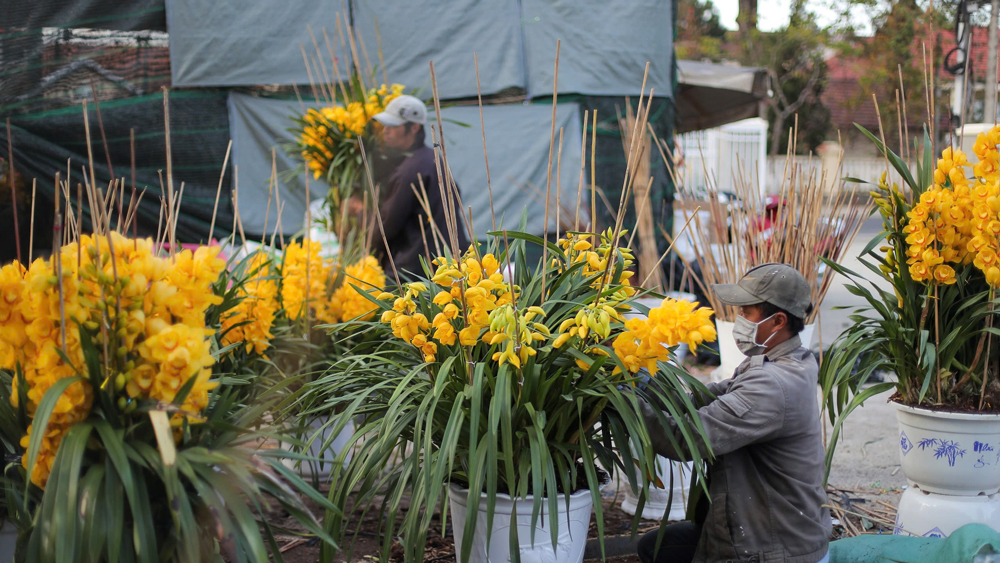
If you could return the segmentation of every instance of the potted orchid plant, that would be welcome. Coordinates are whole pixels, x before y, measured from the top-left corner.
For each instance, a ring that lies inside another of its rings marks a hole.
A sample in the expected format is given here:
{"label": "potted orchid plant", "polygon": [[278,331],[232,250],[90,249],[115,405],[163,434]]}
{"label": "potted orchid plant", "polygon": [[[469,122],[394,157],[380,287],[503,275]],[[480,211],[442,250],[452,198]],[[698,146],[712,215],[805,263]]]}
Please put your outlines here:
{"label": "potted orchid plant", "polygon": [[[974,522],[995,523],[1000,516],[1000,503],[989,501],[1000,489],[1000,395],[997,288],[1000,283],[1000,164],[1000,127],[978,136],[973,149],[978,162],[972,165],[967,155],[957,148],[944,148],[935,164],[930,139],[925,136],[915,176],[902,159],[867,132],[906,185],[890,184],[885,174],[871,193],[882,221],[882,232],[868,244],[859,260],[868,269],[865,276],[831,262],[830,266],[850,279],[849,290],[866,301],[851,318],[856,323],[842,334],[825,357],[820,373],[826,407],[834,427],[827,458],[828,468],[845,418],[856,408],[875,395],[892,390],[899,423],[897,441],[903,469],[911,486],[900,501],[896,532],[945,535],[964,524]],[[894,373],[896,380],[865,387],[861,386],[875,370]]]}
{"label": "potted orchid plant", "polygon": [[[600,467],[623,474],[644,503],[650,475],[656,475],[655,456],[640,412],[640,396],[654,397],[679,418],[685,442],[694,447],[705,441],[696,424],[683,422],[696,409],[686,392],[704,387],[682,369],[667,363],[678,343],[694,348],[716,336],[709,309],[666,298],[645,317],[625,319],[622,314],[636,306],[642,291],[630,284],[632,253],[620,243],[623,233],[610,230],[602,234],[573,233],[546,248],[546,258],[534,269],[524,259],[524,243],[546,244],[540,238],[518,232],[494,232],[491,247],[440,256],[427,264],[425,277],[371,297],[379,312],[375,319],[341,328],[372,333],[366,344],[332,365],[327,374],[311,385],[315,399],[342,409],[340,425],[357,417],[363,421],[353,436],[353,458],[331,476],[330,502],[341,507],[351,498],[357,511],[378,504],[383,542],[380,560],[387,561],[394,537],[401,536],[406,560],[420,560],[436,507],[451,513],[459,561],[534,560],[582,561],[591,510],[596,511],[599,534],[604,534],[600,489],[603,481]],[[345,540],[347,520],[339,514],[327,513],[326,530],[337,539]],[[641,367],[656,375],[647,389],[633,389]]]}

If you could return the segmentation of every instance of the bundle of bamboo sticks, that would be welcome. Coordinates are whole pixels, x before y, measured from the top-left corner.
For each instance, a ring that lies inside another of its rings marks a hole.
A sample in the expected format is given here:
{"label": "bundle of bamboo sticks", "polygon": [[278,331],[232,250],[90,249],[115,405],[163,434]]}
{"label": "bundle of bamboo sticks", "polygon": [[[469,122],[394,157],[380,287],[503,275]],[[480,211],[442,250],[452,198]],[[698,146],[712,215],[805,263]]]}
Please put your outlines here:
{"label": "bundle of bamboo sticks", "polygon": [[[636,138],[636,155],[637,167],[635,173],[634,203],[636,211],[635,230],[631,233],[629,247],[632,247],[631,241],[638,235],[638,270],[640,280],[650,280],[645,288],[662,293],[667,289],[663,285],[663,274],[660,266],[655,224],[650,203],[650,193],[653,179],[650,168],[651,138],[640,131]],[[629,153],[629,141],[633,136],[633,131],[637,126],[636,116],[628,97],[626,97],[626,116],[617,115],[622,133],[622,141],[625,154]]]}
{"label": "bundle of bamboo sticks", "polygon": [[[697,204],[708,211],[710,218],[707,225],[698,214],[692,214],[688,206],[682,207],[685,219],[694,223],[688,240],[694,249],[701,276],[692,276],[700,285],[720,320],[734,322],[737,311],[721,303],[708,288],[711,284],[736,283],[745,272],[760,264],[779,262],[793,266],[805,277],[811,290],[813,310],[805,320],[806,324],[814,322],[834,276],[825,269],[821,257],[838,263],[842,260],[871,211],[873,202],[857,183],[846,182],[841,175],[843,153],[833,174],[820,169],[819,163],[793,164],[793,145],[790,141],[782,182],[774,194],[765,197],[755,179],[759,176],[744,169],[741,163],[732,180],[738,202],[730,202],[719,194],[718,180],[705,171],[710,183],[705,194],[695,194],[674,177],[678,193],[683,200]],[[671,163],[670,147],[658,138],[657,143],[665,162]],[[685,263],[690,274],[694,264]]]}

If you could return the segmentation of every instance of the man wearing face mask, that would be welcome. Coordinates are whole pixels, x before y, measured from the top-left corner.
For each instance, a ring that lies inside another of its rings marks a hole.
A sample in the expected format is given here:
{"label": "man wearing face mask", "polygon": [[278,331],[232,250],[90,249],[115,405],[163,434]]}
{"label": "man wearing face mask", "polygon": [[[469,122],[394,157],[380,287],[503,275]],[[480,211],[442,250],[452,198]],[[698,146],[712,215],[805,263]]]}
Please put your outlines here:
{"label": "man wearing face mask", "polygon": [[[736,284],[713,285],[712,290],[721,301],[740,310],[732,333],[740,349],[747,357],[729,380],[708,385],[713,397],[705,398],[697,412],[713,456],[708,472],[709,505],[697,504],[695,522],[680,522],[642,536],[637,551],[643,563],[689,562],[792,563],[827,563],[831,524],[823,486],[824,456],[817,396],[818,363],[798,338],[805,318],[812,310],[809,285],[800,273],[786,264],[765,264],[749,270]],[[671,443],[684,444],[671,415],[643,401],[643,414],[655,451],[673,460],[690,460],[690,452],[675,448]],[[702,445],[702,457],[710,452]],[[657,551],[657,538],[663,536]]]}

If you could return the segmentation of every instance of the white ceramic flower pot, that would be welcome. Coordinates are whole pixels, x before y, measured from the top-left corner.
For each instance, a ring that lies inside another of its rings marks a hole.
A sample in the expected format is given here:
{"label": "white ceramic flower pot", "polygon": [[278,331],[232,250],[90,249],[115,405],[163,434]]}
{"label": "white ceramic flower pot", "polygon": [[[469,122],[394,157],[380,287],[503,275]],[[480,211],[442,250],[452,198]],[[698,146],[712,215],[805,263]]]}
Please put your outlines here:
{"label": "white ceramic flower pot", "polygon": [[992,495],[960,496],[930,493],[911,487],[904,491],[899,502],[894,530],[894,534],[928,537],[946,537],[962,526],[972,523],[980,523],[988,525],[1000,532],[1000,494]]}
{"label": "white ceramic flower pot", "polygon": [[[737,368],[747,357],[739,350],[733,337],[734,322],[724,321],[716,319],[716,323],[720,355],[720,366],[711,372],[710,376],[711,382],[718,382],[731,378]],[[810,348],[816,324],[807,324],[803,329],[799,336],[804,347]]]}
{"label": "white ceramic flower pot", "polygon": [[[685,516],[692,471],[692,464],[688,462],[675,462],[661,456],[657,456],[657,475],[665,488],[658,488],[654,484],[650,484],[647,501],[641,514],[641,518],[649,520],[659,520],[663,519],[669,504],[670,510],[666,516],[665,520],[683,520]],[[627,514],[634,515],[638,506],[638,498],[632,492],[630,488],[626,488],[621,507]],[[673,485],[671,493],[671,474],[673,474]]]}
{"label": "white ceramic flower pot", "polygon": [[898,440],[902,469],[910,485],[901,497],[897,512],[895,533],[932,537],[945,537],[964,524],[983,523],[1000,531],[1000,415],[940,412],[893,403],[896,407],[899,426]]}
{"label": "white ceramic flower pot", "polygon": [[[508,495],[498,494],[496,499],[491,538],[487,549],[487,502],[485,496],[481,496],[477,507],[471,510],[467,505],[468,490],[449,484],[449,499],[455,543],[456,553],[460,554],[465,541],[472,542],[470,562],[479,563],[506,563],[511,560],[509,535],[515,509],[521,563],[579,563],[583,561],[592,507],[591,490],[583,490],[570,495],[568,511],[565,495],[558,495],[558,543],[553,547],[551,540],[548,504],[544,502],[535,529],[534,545],[531,542],[532,497],[521,499],[515,504]],[[470,517],[478,518],[474,538],[464,538],[465,521]]]}
{"label": "white ceramic flower pot", "polygon": [[[308,450],[301,453],[323,461],[312,461],[292,459],[281,460],[285,466],[296,471],[304,477],[310,477],[314,475],[321,477],[328,477],[339,453],[349,445],[349,441],[354,432],[354,421],[349,421],[342,431],[332,441],[330,447],[324,450],[323,445],[331,436],[335,424],[332,424],[323,430],[321,435],[312,441]],[[312,437],[327,421],[330,417],[318,417],[309,424],[309,429],[299,438],[307,443]],[[345,465],[351,461],[351,452],[349,451],[344,460]],[[295,451],[295,446],[288,444],[282,444],[284,448]]]}
{"label": "white ceramic flower pot", "polygon": [[899,427],[898,442],[900,450],[902,469],[910,484],[924,491],[947,495],[990,495],[1000,492],[1000,414],[949,413],[910,407],[895,403]]}

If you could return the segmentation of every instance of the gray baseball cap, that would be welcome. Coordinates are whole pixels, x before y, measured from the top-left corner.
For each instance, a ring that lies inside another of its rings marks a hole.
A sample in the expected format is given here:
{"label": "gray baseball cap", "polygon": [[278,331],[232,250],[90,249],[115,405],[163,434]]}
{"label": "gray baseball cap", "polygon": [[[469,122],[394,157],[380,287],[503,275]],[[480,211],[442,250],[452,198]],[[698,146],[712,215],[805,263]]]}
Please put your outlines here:
{"label": "gray baseball cap", "polygon": [[755,305],[767,302],[803,320],[812,311],[811,292],[807,281],[797,270],[787,264],[770,263],[757,266],[751,269],[735,284],[712,284],[712,289],[721,302],[733,306],[744,306]]}

